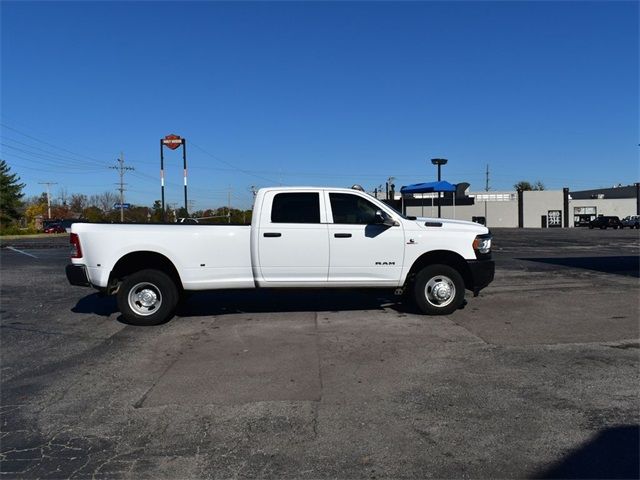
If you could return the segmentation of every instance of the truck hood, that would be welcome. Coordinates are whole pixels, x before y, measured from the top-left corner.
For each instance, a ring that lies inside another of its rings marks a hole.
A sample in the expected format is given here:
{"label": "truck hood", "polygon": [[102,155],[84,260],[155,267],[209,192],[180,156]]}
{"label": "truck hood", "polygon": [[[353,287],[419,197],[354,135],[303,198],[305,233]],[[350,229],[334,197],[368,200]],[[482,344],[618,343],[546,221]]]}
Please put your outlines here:
{"label": "truck hood", "polygon": [[421,217],[417,217],[414,221],[419,226],[423,228],[440,228],[448,230],[453,230],[469,232],[473,232],[477,234],[484,234],[489,232],[488,228],[480,224],[474,222],[441,218]]}

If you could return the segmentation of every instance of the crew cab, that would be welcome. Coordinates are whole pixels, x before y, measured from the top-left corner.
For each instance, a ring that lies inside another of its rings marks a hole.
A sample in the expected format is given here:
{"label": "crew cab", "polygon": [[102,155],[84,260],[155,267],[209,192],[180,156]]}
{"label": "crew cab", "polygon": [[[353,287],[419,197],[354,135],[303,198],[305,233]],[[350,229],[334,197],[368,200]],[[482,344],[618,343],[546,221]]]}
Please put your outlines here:
{"label": "crew cab", "polygon": [[450,314],[463,305],[466,288],[475,295],[494,279],[494,263],[491,259],[491,234],[487,228],[476,223],[452,220],[406,217],[379,200],[359,190],[335,188],[279,187],[258,190],[255,200],[251,225],[163,224],[102,224],[74,223],[71,229],[72,262],[65,270],[71,285],[91,286],[107,294],[115,294],[120,311],[127,322],[140,325],[156,325],[172,318],[179,300],[185,292],[217,289],[363,287],[392,289],[414,301],[421,312],[434,315]]}

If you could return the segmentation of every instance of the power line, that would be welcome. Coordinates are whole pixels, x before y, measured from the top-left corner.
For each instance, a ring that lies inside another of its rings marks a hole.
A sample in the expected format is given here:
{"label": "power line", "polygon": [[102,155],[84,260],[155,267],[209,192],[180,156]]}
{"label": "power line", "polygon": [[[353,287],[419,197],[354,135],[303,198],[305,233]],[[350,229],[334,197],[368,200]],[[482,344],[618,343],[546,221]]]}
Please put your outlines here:
{"label": "power line", "polygon": [[87,155],[77,153],[66,149],[25,133],[8,125],[4,123],[0,122],[1,126],[33,140],[59,150],[64,151],[68,153],[79,157],[83,157],[99,164],[102,166],[105,165],[99,160],[94,158]]}
{"label": "power line", "polygon": [[223,163],[244,174],[265,180],[274,184],[278,183],[269,178],[263,177],[264,176],[254,174],[247,170],[242,169],[226,161],[207,151],[203,148],[192,142],[190,143],[196,148],[217,161]]}
{"label": "power line", "polygon": [[[58,165],[43,165],[31,159],[15,154],[11,154],[10,157],[5,157],[5,160],[14,165],[19,169],[33,170],[34,171],[52,173],[59,173],[60,168],[65,168]],[[38,166],[37,168],[33,166],[28,166],[20,164],[19,165],[12,161],[7,160],[7,158],[17,158],[23,160],[27,162],[35,162]],[[85,175],[92,172],[99,172],[98,168],[93,170],[79,171],[66,171],[64,175]]]}
{"label": "power line", "polygon": [[[98,163],[84,159],[73,158],[68,155],[63,154],[28,143],[23,142],[9,137],[3,136],[2,139],[9,142],[40,151],[38,152],[34,152],[28,151],[28,153],[50,156],[55,158],[57,160],[59,159],[71,164],[79,166],[86,166],[89,162],[92,166]],[[3,143],[4,146],[17,150],[17,147]],[[99,166],[106,166],[106,163],[99,162]]]}
{"label": "power line", "polygon": [[[48,154],[36,152],[15,147],[4,143],[0,143],[3,147],[8,148],[29,156],[28,158],[22,157],[17,154],[12,154],[19,158],[35,163],[53,167],[78,170],[79,169],[87,171],[97,169],[93,164],[89,165],[85,165],[58,158],[52,154]],[[106,168],[106,165],[101,167],[102,168]]]}

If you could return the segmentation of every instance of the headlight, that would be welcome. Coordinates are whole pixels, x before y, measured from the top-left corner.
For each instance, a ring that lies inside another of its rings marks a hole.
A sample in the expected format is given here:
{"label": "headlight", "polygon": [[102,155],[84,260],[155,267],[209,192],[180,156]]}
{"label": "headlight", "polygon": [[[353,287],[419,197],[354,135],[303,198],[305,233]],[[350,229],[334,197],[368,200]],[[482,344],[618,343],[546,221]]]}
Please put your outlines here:
{"label": "headlight", "polygon": [[491,253],[491,244],[492,238],[490,234],[485,234],[483,235],[479,235],[474,239],[473,244],[473,248],[477,253],[485,255]]}

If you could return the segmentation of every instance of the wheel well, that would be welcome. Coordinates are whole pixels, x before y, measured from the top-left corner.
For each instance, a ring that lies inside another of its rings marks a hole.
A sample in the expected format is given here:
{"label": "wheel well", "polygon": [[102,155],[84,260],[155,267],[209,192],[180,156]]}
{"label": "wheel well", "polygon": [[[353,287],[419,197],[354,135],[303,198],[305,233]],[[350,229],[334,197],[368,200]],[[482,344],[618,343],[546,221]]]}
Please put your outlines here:
{"label": "wheel well", "polygon": [[130,253],[120,258],[111,271],[107,289],[109,293],[114,293],[120,281],[127,276],[141,270],[148,269],[152,269],[161,271],[167,274],[173,279],[179,289],[183,289],[180,277],[177,270],[171,261],[165,256],[156,252],[148,251],[140,251]]}
{"label": "wheel well", "polygon": [[473,284],[473,280],[471,272],[466,260],[460,255],[454,252],[445,250],[436,250],[424,254],[415,261],[406,277],[405,285],[412,282],[417,274],[424,268],[429,265],[436,264],[442,264],[450,266],[460,273],[465,283],[465,288],[472,289]]}

